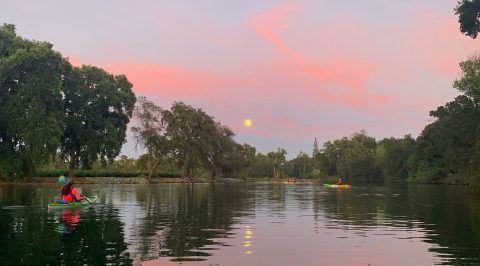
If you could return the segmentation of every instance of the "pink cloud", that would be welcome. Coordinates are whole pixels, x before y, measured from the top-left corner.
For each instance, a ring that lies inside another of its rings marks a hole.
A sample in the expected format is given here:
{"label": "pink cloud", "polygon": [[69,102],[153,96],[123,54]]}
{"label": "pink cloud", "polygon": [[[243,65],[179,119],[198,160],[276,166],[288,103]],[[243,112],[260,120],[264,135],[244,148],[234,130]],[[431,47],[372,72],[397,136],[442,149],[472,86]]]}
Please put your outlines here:
{"label": "pink cloud", "polygon": [[347,89],[354,93],[353,97],[347,97],[342,94],[327,92],[317,92],[322,96],[332,101],[347,103],[356,108],[364,108],[364,103],[370,99],[374,101],[389,101],[389,97],[385,95],[378,95],[366,92],[365,89],[366,83],[372,74],[372,66],[347,57],[336,58],[325,63],[321,64],[317,64],[290,47],[281,39],[280,34],[286,27],[285,18],[293,12],[298,10],[299,6],[287,5],[277,7],[250,18],[250,25],[258,34],[271,43],[295,62],[304,71],[315,77],[325,85],[334,85],[339,86],[343,89]]}
{"label": "pink cloud", "polygon": [[[351,107],[355,109],[368,109],[365,105],[366,98],[364,94],[358,95],[343,95],[325,90],[317,89],[317,83],[310,84],[307,82],[303,82],[303,77],[297,75],[287,68],[275,68],[276,71],[287,72],[278,75],[280,80],[272,80],[266,79],[261,76],[248,73],[241,75],[232,75],[218,74],[206,71],[141,63],[117,63],[106,65],[106,70],[116,74],[124,73],[134,85],[134,90],[138,93],[156,94],[168,97],[187,98],[209,98],[214,97],[219,100],[217,104],[222,104],[222,101],[227,103],[225,107],[231,106],[231,97],[236,94],[241,97],[233,99],[238,99],[255,96],[256,100],[268,100],[274,95],[286,100],[291,98],[291,90],[285,91],[280,89],[282,85],[287,85],[293,88],[297,88],[304,93],[314,97],[318,100],[325,102],[336,103]],[[383,101],[387,99],[374,95],[374,100]]]}
{"label": "pink cloud", "polygon": [[190,70],[185,68],[165,66],[155,64],[141,63],[117,63],[108,65],[104,68],[113,73],[125,73],[134,86],[134,90],[139,93],[153,93],[168,96],[174,96],[181,97],[186,95],[191,96],[198,96],[207,91],[213,89],[207,84],[219,78],[215,74],[204,71],[194,70]]}

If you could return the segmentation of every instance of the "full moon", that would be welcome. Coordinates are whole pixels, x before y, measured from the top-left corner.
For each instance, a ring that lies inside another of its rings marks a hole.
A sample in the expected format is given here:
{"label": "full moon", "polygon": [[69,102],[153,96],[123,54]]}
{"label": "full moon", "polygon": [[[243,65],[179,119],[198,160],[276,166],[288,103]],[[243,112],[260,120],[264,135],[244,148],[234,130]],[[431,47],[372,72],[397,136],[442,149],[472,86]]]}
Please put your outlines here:
{"label": "full moon", "polygon": [[253,123],[251,119],[246,119],[243,121],[243,125],[247,128],[251,127]]}

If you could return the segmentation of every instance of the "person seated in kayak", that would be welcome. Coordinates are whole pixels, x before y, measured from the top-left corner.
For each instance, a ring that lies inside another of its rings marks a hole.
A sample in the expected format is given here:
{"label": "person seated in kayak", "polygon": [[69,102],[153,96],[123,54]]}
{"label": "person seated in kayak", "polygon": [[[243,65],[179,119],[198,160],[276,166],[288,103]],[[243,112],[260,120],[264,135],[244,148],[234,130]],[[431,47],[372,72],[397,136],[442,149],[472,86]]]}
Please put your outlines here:
{"label": "person seated in kayak", "polygon": [[343,183],[342,184],[342,180],[343,179],[339,178],[336,184],[337,185],[342,185]]}
{"label": "person seated in kayak", "polygon": [[86,197],[82,195],[81,194],[79,190],[75,185],[74,187],[74,181],[70,179],[69,179],[66,184],[62,189],[61,196],[61,200],[66,203],[68,203],[74,201],[80,201],[85,199]]}

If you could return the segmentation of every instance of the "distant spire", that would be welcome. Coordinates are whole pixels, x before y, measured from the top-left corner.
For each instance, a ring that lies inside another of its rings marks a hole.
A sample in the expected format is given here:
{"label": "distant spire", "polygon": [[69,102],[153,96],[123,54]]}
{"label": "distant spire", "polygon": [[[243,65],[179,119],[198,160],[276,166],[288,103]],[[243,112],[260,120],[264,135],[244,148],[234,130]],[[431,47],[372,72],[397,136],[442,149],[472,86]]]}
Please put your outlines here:
{"label": "distant spire", "polygon": [[312,158],[315,158],[320,152],[318,147],[318,143],[316,138],[315,136],[313,151]]}

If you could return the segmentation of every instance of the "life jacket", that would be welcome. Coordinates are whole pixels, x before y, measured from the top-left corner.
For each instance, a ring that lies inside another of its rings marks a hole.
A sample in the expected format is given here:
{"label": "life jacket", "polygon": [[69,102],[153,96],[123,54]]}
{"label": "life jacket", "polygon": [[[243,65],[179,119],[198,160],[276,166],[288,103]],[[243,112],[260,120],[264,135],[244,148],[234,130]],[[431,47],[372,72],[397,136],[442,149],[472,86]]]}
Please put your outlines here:
{"label": "life jacket", "polygon": [[73,193],[74,186],[72,186],[71,185],[69,194],[65,195],[62,194],[62,200],[63,200],[67,202],[72,202],[75,198],[74,194]]}

